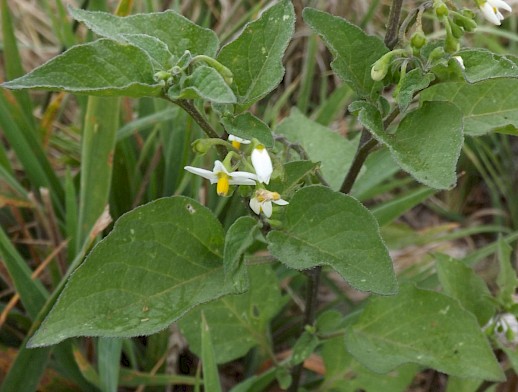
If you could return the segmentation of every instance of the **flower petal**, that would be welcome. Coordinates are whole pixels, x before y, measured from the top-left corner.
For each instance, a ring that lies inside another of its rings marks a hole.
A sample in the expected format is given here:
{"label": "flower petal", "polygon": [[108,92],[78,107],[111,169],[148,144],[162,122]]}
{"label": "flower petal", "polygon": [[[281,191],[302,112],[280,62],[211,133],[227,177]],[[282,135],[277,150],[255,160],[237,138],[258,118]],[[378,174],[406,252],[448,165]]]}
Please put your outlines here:
{"label": "flower petal", "polygon": [[220,172],[224,172],[225,174],[229,175],[229,173],[228,171],[221,161],[217,160],[214,163],[213,173],[216,175]]}
{"label": "flower petal", "polygon": [[212,184],[216,183],[218,179],[214,172],[205,169],[189,166],[185,166],[184,169],[192,173],[200,176],[209,180],[210,180],[211,184]]}
{"label": "flower petal", "polygon": [[272,163],[269,155],[266,149],[262,146],[258,146],[258,147],[254,149],[251,155],[251,160],[257,175],[258,180],[263,183],[269,184],[270,178],[273,171]]}
{"label": "flower petal", "polygon": [[270,201],[266,201],[262,203],[262,210],[264,214],[267,218],[270,218],[272,214],[272,204]]}
{"label": "flower petal", "polygon": [[231,134],[229,134],[228,139],[228,141],[235,141],[242,144],[250,144],[251,142],[251,140],[241,138]]}
{"label": "flower petal", "polygon": [[501,25],[500,19],[497,16],[492,5],[488,2],[486,1],[480,8],[485,18],[490,22],[496,25]]}
{"label": "flower petal", "polygon": [[505,10],[509,12],[512,12],[512,10],[511,6],[504,1],[502,0],[487,0],[490,5],[496,8],[500,8]]}
{"label": "flower petal", "polygon": [[280,200],[275,200],[272,202],[278,205],[287,205],[290,203],[282,199],[278,199]]}
{"label": "flower petal", "polygon": [[230,184],[235,185],[255,185],[257,180],[257,176],[253,173],[248,172],[236,171],[237,172],[232,172],[229,174],[230,178]]}
{"label": "flower petal", "polygon": [[250,199],[250,200],[249,204],[251,209],[258,215],[260,214],[261,210],[261,204],[257,199],[255,196],[254,198]]}

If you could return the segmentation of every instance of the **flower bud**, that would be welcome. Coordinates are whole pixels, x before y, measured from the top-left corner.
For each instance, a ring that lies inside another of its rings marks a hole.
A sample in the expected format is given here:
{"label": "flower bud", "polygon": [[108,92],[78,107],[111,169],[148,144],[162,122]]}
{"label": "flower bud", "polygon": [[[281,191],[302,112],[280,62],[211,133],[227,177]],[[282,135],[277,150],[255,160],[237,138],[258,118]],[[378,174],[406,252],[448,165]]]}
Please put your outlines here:
{"label": "flower bud", "polygon": [[437,2],[435,5],[435,12],[436,14],[439,18],[447,16],[449,12],[448,7],[441,1],[442,2]]}
{"label": "flower bud", "polygon": [[477,26],[477,24],[473,19],[466,16],[462,14],[457,13],[453,13],[453,20],[455,24],[463,28],[466,32],[471,32],[475,30]]}
{"label": "flower bud", "polygon": [[413,48],[417,49],[421,49],[426,43],[427,41],[426,37],[423,33],[422,31],[416,31],[412,36],[410,42]]}
{"label": "flower bud", "polygon": [[393,55],[393,52],[389,52],[376,61],[373,65],[371,69],[371,78],[375,81],[380,81],[384,79],[388,72]]}
{"label": "flower bud", "polygon": [[461,38],[464,34],[464,33],[463,29],[456,24],[455,23],[451,23],[451,29],[453,37],[457,39]]}

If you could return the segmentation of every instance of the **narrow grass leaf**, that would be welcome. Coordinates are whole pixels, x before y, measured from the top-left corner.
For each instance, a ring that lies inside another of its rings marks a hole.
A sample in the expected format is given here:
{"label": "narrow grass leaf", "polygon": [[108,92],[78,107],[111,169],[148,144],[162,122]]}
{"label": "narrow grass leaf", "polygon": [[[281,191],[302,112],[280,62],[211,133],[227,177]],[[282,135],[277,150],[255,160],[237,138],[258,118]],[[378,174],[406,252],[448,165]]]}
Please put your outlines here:
{"label": "narrow grass leaf", "polygon": [[114,338],[99,338],[97,344],[97,354],[99,378],[99,385],[102,392],[118,392],[118,385],[121,355],[122,345],[123,340]]}
{"label": "narrow grass leaf", "polygon": [[200,327],[201,337],[201,356],[203,371],[203,381],[205,389],[209,391],[220,392],[222,391],[217,364],[215,358],[215,351],[212,342],[210,328],[205,319],[203,312],[201,314],[202,322]]}

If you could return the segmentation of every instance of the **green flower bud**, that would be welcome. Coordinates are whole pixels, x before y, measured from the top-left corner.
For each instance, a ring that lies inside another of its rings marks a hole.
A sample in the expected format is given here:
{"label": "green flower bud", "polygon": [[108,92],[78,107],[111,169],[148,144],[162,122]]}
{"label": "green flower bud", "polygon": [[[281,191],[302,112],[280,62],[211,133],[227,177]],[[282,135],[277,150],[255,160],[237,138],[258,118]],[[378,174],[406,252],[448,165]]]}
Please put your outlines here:
{"label": "green flower bud", "polygon": [[462,37],[464,33],[463,29],[456,24],[454,23],[451,24],[451,29],[453,37],[458,39]]}
{"label": "green flower bud", "polygon": [[171,77],[171,75],[169,72],[163,71],[159,71],[154,74],[153,79],[157,82],[161,81],[165,81]]}
{"label": "green flower bud", "polygon": [[440,2],[441,3],[436,3],[435,10],[436,15],[440,18],[443,17],[447,16],[449,12],[448,8],[444,3]]}
{"label": "green flower bud", "polygon": [[389,52],[376,61],[373,65],[371,69],[371,78],[375,81],[380,81],[384,79],[388,72],[393,55],[393,53]]}
{"label": "green flower bud", "polygon": [[462,14],[457,13],[453,13],[453,20],[455,24],[461,27],[466,31],[471,32],[475,30],[477,26],[477,23],[471,18],[467,17]]}
{"label": "green flower bud", "polygon": [[191,145],[195,153],[202,155],[206,154],[209,151],[213,144],[210,141],[210,139],[196,139]]}
{"label": "green flower bud", "polygon": [[445,42],[445,48],[444,46],[445,51],[449,53],[453,53],[457,52],[460,48],[459,40],[452,35],[447,35]]}
{"label": "green flower bud", "polygon": [[474,20],[476,15],[471,9],[466,9],[468,8],[464,9],[461,12],[463,16],[472,20]]}
{"label": "green flower bud", "polygon": [[433,62],[440,59],[444,57],[445,53],[445,51],[443,47],[438,47],[434,49],[433,49],[430,54],[428,58],[429,62]]}
{"label": "green flower bud", "polygon": [[426,37],[423,33],[422,31],[416,31],[412,36],[410,42],[412,47],[416,49],[420,49],[425,45],[427,41]]}

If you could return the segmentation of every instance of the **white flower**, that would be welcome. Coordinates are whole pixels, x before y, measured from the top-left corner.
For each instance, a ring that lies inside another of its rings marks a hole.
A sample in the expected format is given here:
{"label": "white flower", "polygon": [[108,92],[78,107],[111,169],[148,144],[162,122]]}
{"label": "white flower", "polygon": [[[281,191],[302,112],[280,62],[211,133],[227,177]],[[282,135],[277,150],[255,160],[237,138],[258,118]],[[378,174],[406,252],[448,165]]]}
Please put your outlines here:
{"label": "white flower", "polygon": [[490,22],[496,25],[500,25],[504,18],[499,9],[503,9],[507,11],[512,12],[512,8],[503,0],[488,0],[479,6],[485,18]]}
{"label": "white flower", "polygon": [[228,193],[230,185],[256,185],[257,176],[253,173],[237,171],[233,172],[229,172],[219,160],[216,160],[212,171],[200,168],[189,166],[185,166],[184,169],[192,173],[207,179],[210,180],[211,184],[217,183],[217,193],[221,196],[226,196]]}
{"label": "white flower", "polygon": [[494,332],[497,338],[504,343],[508,342],[513,343],[518,343],[518,322],[516,318],[513,314],[509,313],[503,313],[492,318],[486,325],[483,329],[486,330],[491,327],[494,328]]}
{"label": "white flower", "polygon": [[250,140],[244,139],[231,134],[229,134],[228,139],[232,144],[233,147],[237,149],[239,149],[241,144],[250,144],[251,142]]}
{"label": "white flower", "polygon": [[465,68],[463,60],[461,56],[453,56],[453,58],[457,61],[460,66],[462,70],[465,70]]}
{"label": "white flower", "polygon": [[258,181],[262,183],[269,184],[270,179],[273,169],[272,162],[269,155],[267,151],[263,145],[260,144],[256,147],[255,147],[251,155],[252,164],[255,170],[257,175]]}
{"label": "white flower", "polygon": [[266,217],[270,218],[272,214],[272,202],[278,205],[286,205],[290,203],[280,198],[279,193],[275,192],[271,192],[267,190],[263,189],[259,189],[255,191],[255,196],[251,199],[249,204],[251,209],[258,215],[263,212]]}

